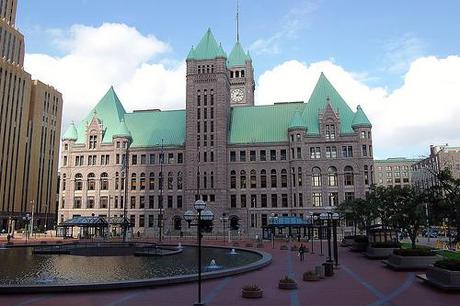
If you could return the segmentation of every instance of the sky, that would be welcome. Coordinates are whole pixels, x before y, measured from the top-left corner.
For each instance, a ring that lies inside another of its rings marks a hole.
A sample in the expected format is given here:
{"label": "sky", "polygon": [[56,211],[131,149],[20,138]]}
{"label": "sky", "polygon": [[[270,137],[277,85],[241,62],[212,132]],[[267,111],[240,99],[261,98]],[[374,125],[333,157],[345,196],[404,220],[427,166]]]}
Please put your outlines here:
{"label": "sky", "polygon": [[[396,0],[381,1],[353,0],[239,0],[240,14],[240,40],[244,48],[250,51],[256,75],[256,104],[271,104],[277,101],[306,101],[322,71],[354,110],[360,104],[373,124],[374,158],[403,156],[414,158],[427,155],[429,144],[460,145],[459,121],[460,109],[460,1]],[[19,0],[17,26],[26,38],[26,53],[25,68],[32,76],[52,85],[62,92],[64,97],[63,133],[71,121],[80,121],[112,85],[128,111],[147,108],[180,109],[185,107],[185,58],[192,45],[196,45],[209,26],[228,54],[236,40],[236,0],[155,1],[151,0]]]}

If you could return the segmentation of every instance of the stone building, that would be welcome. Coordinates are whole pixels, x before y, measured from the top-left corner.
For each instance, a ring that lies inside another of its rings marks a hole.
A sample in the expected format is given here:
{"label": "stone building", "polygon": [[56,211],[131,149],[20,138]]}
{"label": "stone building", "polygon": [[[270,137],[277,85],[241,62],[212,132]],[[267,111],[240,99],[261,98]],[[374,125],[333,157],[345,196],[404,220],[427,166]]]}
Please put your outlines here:
{"label": "stone building", "polygon": [[412,169],[414,173],[413,178],[413,184],[421,188],[428,188],[437,184],[436,175],[441,170],[447,168],[451,170],[453,177],[460,178],[460,147],[438,146],[430,145],[430,155],[414,164],[413,163]]}
{"label": "stone building", "polygon": [[409,159],[401,157],[395,158],[388,158],[384,160],[374,160],[375,174],[374,183],[378,186],[407,186],[412,184],[412,165],[420,160],[418,159]]}
{"label": "stone building", "polygon": [[24,37],[15,27],[17,0],[0,0],[0,140],[0,230],[11,231],[22,226],[22,218],[25,214],[34,212],[34,225],[42,227],[47,221],[51,225],[56,217],[56,198],[59,140],[61,132],[62,95],[52,87],[32,79],[23,67],[25,50]]}
{"label": "stone building", "polygon": [[[172,111],[146,110],[127,113],[112,88],[80,123],[69,127],[62,139],[62,158],[59,221],[82,215],[122,216],[126,207],[128,217],[134,225],[134,231],[156,236],[159,224],[167,233],[176,234],[188,230],[182,217],[184,212],[192,206],[195,200],[201,197],[215,214],[214,232],[222,233],[223,225],[220,220],[224,213],[229,219],[229,226],[234,232],[258,234],[272,214],[280,216],[291,215],[305,217],[311,213],[323,211],[326,206],[334,206],[347,198],[364,197],[372,183],[373,169],[371,124],[360,106],[354,112],[322,73],[308,102],[282,102],[271,105],[254,106],[254,76],[251,58],[238,41],[228,57],[209,29],[196,47],[192,48],[187,58],[186,85],[186,109]],[[127,155],[129,162],[126,167],[123,162]]]}

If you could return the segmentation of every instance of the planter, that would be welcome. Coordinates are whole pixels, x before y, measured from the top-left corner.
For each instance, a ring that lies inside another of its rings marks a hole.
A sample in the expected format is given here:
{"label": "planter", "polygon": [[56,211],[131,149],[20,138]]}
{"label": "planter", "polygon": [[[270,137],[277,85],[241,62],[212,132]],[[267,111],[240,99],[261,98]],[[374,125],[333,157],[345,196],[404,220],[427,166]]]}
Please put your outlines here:
{"label": "planter", "polygon": [[366,251],[368,244],[368,242],[359,242],[353,241],[352,246],[351,244],[350,250],[354,252],[362,252]]}
{"label": "planter", "polygon": [[388,259],[383,261],[387,266],[396,270],[421,270],[426,269],[440,259],[442,258],[436,255],[434,256],[404,256],[392,254],[388,258]]}
{"label": "planter", "polygon": [[395,248],[381,248],[367,247],[365,254],[364,254],[367,258],[372,259],[385,259],[392,255]]}
{"label": "planter", "polygon": [[437,283],[445,287],[450,287],[455,288],[460,290],[460,271],[453,271],[437,267],[433,267],[429,266],[426,272],[426,276],[428,280],[434,283]]}
{"label": "planter", "polygon": [[303,276],[303,281],[319,281],[320,279],[320,277],[315,273],[304,273]]}
{"label": "planter", "polygon": [[341,242],[341,246],[344,247],[348,247],[352,245],[354,241],[354,238],[343,238]]}
{"label": "planter", "polygon": [[280,281],[278,287],[280,289],[286,290],[290,290],[297,289],[297,283],[293,282],[284,282]]}
{"label": "planter", "polygon": [[242,297],[245,298],[253,299],[258,298],[262,298],[263,296],[263,290],[247,290],[243,288],[242,291]]}

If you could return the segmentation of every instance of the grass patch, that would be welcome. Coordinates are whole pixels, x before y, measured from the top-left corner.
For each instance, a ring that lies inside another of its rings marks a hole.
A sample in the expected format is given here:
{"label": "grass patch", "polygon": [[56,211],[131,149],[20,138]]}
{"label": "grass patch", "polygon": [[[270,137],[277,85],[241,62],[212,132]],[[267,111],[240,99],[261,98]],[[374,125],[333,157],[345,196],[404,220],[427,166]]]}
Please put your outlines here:
{"label": "grass patch", "polygon": [[446,250],[442,250],[438,252],[437,253],[442,256],[446,259],[460,260],[460,252],[455,252]]}

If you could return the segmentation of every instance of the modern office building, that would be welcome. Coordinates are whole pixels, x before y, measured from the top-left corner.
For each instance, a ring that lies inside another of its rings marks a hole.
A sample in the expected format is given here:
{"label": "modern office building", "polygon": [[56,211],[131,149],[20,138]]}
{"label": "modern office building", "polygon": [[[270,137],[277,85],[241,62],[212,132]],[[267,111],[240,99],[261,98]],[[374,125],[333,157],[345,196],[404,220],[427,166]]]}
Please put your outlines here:
{"label": "modern office building", "polygon": [[441,170],[448,168],[451,170],[453,177],[460,178],[460,147],[449,147],[448,145],[438,146],[430,145],[430,155],[416,163],[412,167],[414,173],[413,178],[414,185],[415,185],[421,188],[428,188],[437,184],[436,174]]}
{"label": "modern office building", "polygon": [[375,173],[374,183],[378,186],[407,186],[412,184],[412,165],[421,159],[409,159],[401,157],[395,158],[388,158],[384,160],[374,160]]}
{"label": "modern office building", "polygon": [[[282,216],[293,215],[303,217],[336,205],[347,198],[364,197],[372,183],[373,168],[371,124],[360,106],[354,112],[322,73],[307,102],[278,102],[271,105],[254,105],[254,92],[255,86],[252,59],[237,40],[228,57],[209,29],[196,47],[192,48],[187,58],[185,109],[172,111],[148,110],[127,113],[112,87],[80,123],[70,125],[62,138],[62,158],[59,215],[60,222],[76,216],[121,216],[126,215],[134,226],[134,231],[149,235],[156,235],[160,224],[166,233],[176,234],[189,230],[183,221],[183,213],[192,206],[196,199],[202,198],[215,215],[214,231],[221,232],[223,225],[220,220],[224,214],[229,220],[228,228],[253,235],[259,233],[272,215]],[[127,165],[123,162],[127,156],[129,161]]]}
{"label": "modern office building", "polygon": [[28,212],[31,216],[33,210],[35,226],[43,226],[48,220],[50,225],[55,219],[55,205],[56,189],[62,109],[62,96],[55,88],[34,80],[23,68],[25,51],[24,37],[15,27],[17,0],[0,0],[0,140],[0,230],[10,231],[22,226],[22,219]]}

